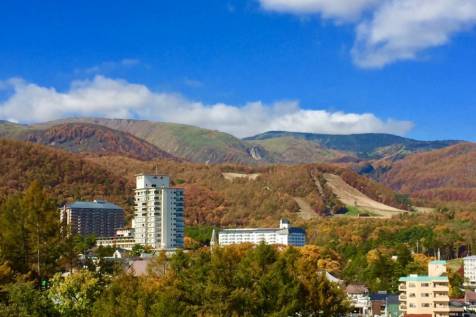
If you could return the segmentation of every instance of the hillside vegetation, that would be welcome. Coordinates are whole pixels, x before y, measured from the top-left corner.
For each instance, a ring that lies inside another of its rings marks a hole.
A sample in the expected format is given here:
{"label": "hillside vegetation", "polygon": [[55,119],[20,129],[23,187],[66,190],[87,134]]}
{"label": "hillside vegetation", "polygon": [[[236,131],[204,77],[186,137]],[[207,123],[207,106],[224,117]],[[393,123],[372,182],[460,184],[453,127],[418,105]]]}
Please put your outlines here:
{"label": "hillside vegetation", "polygon": [[239,139],[233,136],[222,132],[205,129],[187,125],[139,120],[111,119],[95,118],[73,118],[45,124],[47,125],[56,124],[59,122],[80,122],[91,123],[108,127],[117,130],[129,133],[154,145],[166,152],[180,158],[195,162],[212,163],[228,162],[235,163],[255,163],[255,159],[248,153],[249,146]]}
{"label": "hillside vegetation", "polygon": [[404,156],[411,153],[423,151],[428,151],[449,146],[461,142],[452,140],[438,141],[420,141],[389,134],[370,133],[364,134],[338,135],[276,131],[272,131],[244,139],[248,141],[267,141],[284,137],[310,141],[318,144],[323,148],[351,153],[361,159],[370,159],[381,158],[391,156]]}
{"label": "hillside vegetation", "polygon": [[89,161],[82,159],[76,155],[44,146],[25,142],[0,140],[0,201],[4,199],[8,194],[12,194],[26,189],[32,181],[36,180],[42,184],[48,192],[56,199],[59,204],[75,199],[85,199],[106,198],[122,205],[126,204],[132,192],[125,179]]}
{"label": "hillside vegetation", "polygon": [[29,129],[15,134],[15,138],[31,142],[57,147],[68,151],[82,153],[91,153],[103,155],[122,155],[144,160],[159,159],[175,159],[173,156],[151,144],[128,133],[93,124],[81,123],[69,123],[57,125],[46,129]]}
{"label": "hillside vegetation", "polygon": [[[33,134],[30,140],[48,144],[54,144],[72,151],[86,151],[101,152],[102,141],[120,147],[115,140],[124,139],[126,144],[137,145],[138,140],[131,140],[132,135],[150,145],[141,145],[143,151],[151,145],[175,157],[194,162],[207,164],[226,163],[254,165],[263,165],[273,163],[297,164],[304,163],[344,163],[382,159],[398,160],[413,153],[438,149],[460,142],[458,141],[420,141],[387,134],[371,134],[335,135],[286,132],[282,131],[268,132],[241,140],[227,133],[181,124],[156,122],[141,120],[93,118],[70,118],[28,126],[5,122],[0,122],[0,136],[25,140],[21,136]],[[69,124],[89,124],[88,128],[82,127],[89,133],[83,141],[83,135],[77,132],[73,133],[62,130],[72,130]],[[122,149],[116,153],[111,151],[115,146],[106,146],[103,152],[112,152],[110,154],[131,155],[131,149]],[[102,127],[106,127],[113,130],[104,131]],[[40,130],[50,130],[44,133]],[[63,128],[56,128],[59,124]]]}
{"label": "hillside vegetation", "polygon": [[[92,157],[88,159],[117,174],[127,177],[132,186],[135,174],[139,171],[152,172],[157,168],[159,172],[171,176],[176,185],[186,189],[186,203],[187,209],[186,220],[188,225],[209,224],[214,224],[222,226],[235,225],[276,225],[280,217],[287,217],[295,220],[299,219],[297,212],[301,209],[294,198],[301,198],[310,205],[316,214],[325,215],[345,212],[346,205],[340,203],[326,182],[324,173],[334,173],[338,175],[348,183],[375,200],[399,208],[408,208],[399,198],[400,196],[389,189],[351,171],[329,165],[320,165],[316,164],[289,166],[255,167],[247,167],[236,165],[208,165],[165,161],[145,162],[119,157]],[[240,177],[228,180],[222,175],[229,172],[260,175],[252,179]]]}
{"label": "hillside vegetation", "polygon": [[47,145],[72,152],[83,153],[91,153],[103,155],[122,155],[145,160],[158,159],[176,159],[174,156],[141,139],[134,136],[126,132],[112,129],[99,125],[87,123],[64,123],[47,125],[33,126],[21,125],[4,121],[0,123],[0,137],[8,139],[23,141]]}
{"label": "hillside vegetation", "polygon": [[248,142],[252,144],[258,146],[267,152],[265,157],[269,162],[284,163],[290,163],[294,164],[298,163],[329,162],[341,159],[347,155],[343,152],[329,149],[321,146],[317,143],[302,139],[284,136],[286,137],[280,137],[262,140],[250,141]]}
{"label": "hillside vegetation", "polygon": [[410,194],[414,197],[428,201],[451,202],[457,201],[471,203],[476,201],[476,144],[472,143],[464,143],[434,151],[410,155],[404,159],[396,162],[390,162],[382,161],[374,164],[375,171],[373,172],[379,181],[396,190],[401,192]]}
{"label": "hillside vegetation", "polygon": [[8,121],[0,120],[0,137],[10,136],[27,129],[27,126],[14,123]]}

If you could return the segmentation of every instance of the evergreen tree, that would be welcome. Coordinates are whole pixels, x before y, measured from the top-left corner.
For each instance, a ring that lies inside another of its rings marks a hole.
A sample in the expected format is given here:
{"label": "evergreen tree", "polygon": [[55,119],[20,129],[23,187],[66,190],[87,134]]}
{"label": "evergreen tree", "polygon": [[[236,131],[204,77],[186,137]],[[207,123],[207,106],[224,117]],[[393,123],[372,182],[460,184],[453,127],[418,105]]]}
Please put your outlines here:
{"label": "evergreen tree", "polygon": [[47,197],[42,188],[38,182],[33,182],[27,190],[22,194],[14,195],[8,198],[0,208],[0,255],[2,262],[8,262],[15,271],[22,273],[26,273],[33,271],[37,276],[47,275],[55,271],[60,253],[60,236],[59,215],[55,203]]}

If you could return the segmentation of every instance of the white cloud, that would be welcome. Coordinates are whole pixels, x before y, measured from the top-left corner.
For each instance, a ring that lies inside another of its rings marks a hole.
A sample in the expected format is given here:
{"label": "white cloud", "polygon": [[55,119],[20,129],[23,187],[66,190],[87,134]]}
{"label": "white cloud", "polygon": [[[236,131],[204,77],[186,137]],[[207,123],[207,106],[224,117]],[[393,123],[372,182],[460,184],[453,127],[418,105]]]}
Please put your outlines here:
{"label": "white cloud", "polygon": [[357,29],[357,37],[353,52],[354,59],[361,67],[381,67],[394,61],[417,58],[419,52],[432,47],[440,46],[449,42],[452,35],[470,28],[476,24],[476,0],[400,0],[387,2],[378,9],[371,20],[360,23]]}
{"label": "white cloud", "polygon": [[189,78],[185,78],[183,82],[184,82],[185,85],[190,87],[193,88],[198,88],[203,87],[204,83],[198,80]]}
{"label": "white cloud", "polygon": [[476,25],[476,0],[380,0],[376,1],[368,0],[259,0],[264,9],[295,14],[317,14],[327,18],[333,19],[337,22],[345,21],[356,24],[356,37],[352,52],[353,61],[359,66],[366,68],[379,68],[391,63],[401,60],[417,59],[420,53],[428,49],[447,44],[454,34],[469,30]]}
{"label": "white cloud", "polygon": [[111,61],[103,62],[99,64],[90,67],[84,68],[79,68],[75,70],[75,74],[102,74],[109,73],[116,70],[121,69],[125,69],[137,66],[141,64],[141,60],[130,58],[125,58],[118,61]]}
{"label": "white cloud", "polygon": [[382,0],[260,0],[262,7],[267,10],[279,12],[298,14],[319,14],[326,18],[333,18],[341,20],[345,20],[354,19],[358,17],[366,10],[372,7]]}
{"label": "white cloud", "polygon": [[230,133],[240,137],[248,136],[271,130],[281,130],[307,132],[345,134],[350,133],[383,132],[405,135],[414,125],[407,121],[383,120],[370,113],[361,114],[301,109],[297,101],[278,102],[268,105],[258,101],[239,106],[221,103],[209,104],[190,100],[178,94],[153,92],[143,85],[130,83],[126,81],[97,76],[91,80],[73,82],[67,92],[60,92],[53,88],[44,87],[18,79],[11,79],[2,83],[13,88],[13,94],[6,100],[0,103],[0,118],[14,120],[27,123],[45,121],[74,116],[97,116],[113,118],[133,118],[189,124]]}

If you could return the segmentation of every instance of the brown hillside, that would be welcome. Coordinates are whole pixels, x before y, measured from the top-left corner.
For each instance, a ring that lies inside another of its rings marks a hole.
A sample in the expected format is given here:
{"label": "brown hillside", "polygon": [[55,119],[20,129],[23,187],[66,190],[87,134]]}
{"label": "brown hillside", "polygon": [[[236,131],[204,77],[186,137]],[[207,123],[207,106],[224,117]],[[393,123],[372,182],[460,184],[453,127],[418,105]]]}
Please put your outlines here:
{"label": "brown hillside", "polygon": [[428,200],[451,201],[476,202],[476,143],[464,143],[434,151],[410,155],[402,160],[392,163],[380,162],[378,167],[389,170],[379,175],[379,180],[388,186],[403,193],[408,193],[415,197]]}
{"label": "brown hillside", "polygon": [[34,180],[38,180],[57,200],[59,204],[75,199],[85,199],[104,198],[119,203],[124,206],[132,192],[123,178],[89,161],[82,159],[71,153],[47,147],[26,142],[0,140],[0,201],[7,195],[24,189]]}
{"label": "brown hillside", "polygon": [[58,125],[42,130],[26,130],[22,133],[16,136],[16,138],[27,141],[57,147],[72,152],[92,153],[103,155],[121,155],[144,160],[159,159],[175,159],[172,155],[159,149],[155,146],[126,132],[111,129],[103,126],[86,123],[68,123]]}
{"label": "brown hillside", "polygon": [[[160,173],[169,174],[177,186],[186,188],[186,204],[187,208],[186,217],[187,224],[215,224],[224,226],[231,225],[275,225],[280,217],[298,218],[297,214],[299,207],[296,202],[295,198],[301,198],[311,206],[315,213],[320,214],[336,213],[345,205],[339,203],[326,183],[324,173],[334,173],[341,176],[347,183],[357,188],[368,196],[377,201],[400,208],[404,207],[399,204],[396,194],[388,188],[348,170],[334,167],[314,164],[290,166],[256,167],[247,167],[236,165],[209,165],[164,161],[146,162],[120,157],[91,157],[90,160],[119,175],[127,177],[132,187],[134,182],[134,175],[139,172],[154,172],[156,167]],[[231,172],[245,174],[259,174],[259,176],[250,178],[238,177],[231,179],[226,179],[223,174]],[[320,183],[323,191],[319,191],[316,181]]]}
{"label": "brown hillside", "polygon": [[[381,185],[347,170],[334,167],[311,164],[294,166],[248,167],[236,165],[214,165],[196,164],[169,160],[143,161],[121,156],[85,156],[26,142],[1,140],[0,145],[0,197],[22,190],[35,179],[41,182],[50,193],[61,203],[75,199],[86,199],[103,198],[117,203],[131,211],[133,202],[134,175],[139,172],[158,172],[170,175],[175,185],[186,189],[186,224],[213,224],[224,226],[257,225],[275,225],[281,217],[287,217],[294,221],[301,219],[297,213],[300,209],[296,202],[296,198],[307,203],[316,214],[338,213],[342,206],[325,182],[324,173],[333,173],[339,175],[349,184],[373,199],[392,205],[398,204],[395,194]],[[226,179],[222,173],[231,173],[242,174],[260,174],[255,179],[243,178]]]}

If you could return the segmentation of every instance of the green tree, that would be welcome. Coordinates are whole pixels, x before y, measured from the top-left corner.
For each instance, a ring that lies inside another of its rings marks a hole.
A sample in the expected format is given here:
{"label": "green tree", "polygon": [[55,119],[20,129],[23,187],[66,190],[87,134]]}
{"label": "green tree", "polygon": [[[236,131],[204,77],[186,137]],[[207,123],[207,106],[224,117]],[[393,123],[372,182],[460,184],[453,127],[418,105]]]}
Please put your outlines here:
{"label": "green tree", "polygon": [[146,280],[151,283],[147,286],[143,285],[140,279],[130,274],[121,273],[114,278],[94,304],[93,313],[93,317],[124,317],[122,316],[135,317],[150,316],[152,305],[148,303],[148,299],[154,295],[155,295],[156,290],[149,291],[152,281]]}
{"label": "green tree", "polygon": [[34,181],[24,193],[9,197],[1,207],[0,216],[0,254],[2,262],[9,262],[16,271],[22,273],[27,273],[31,271],[40,276],[49,274],[55,271],[60,254],[60,232],[59,219],[56,204],[47,196],[38,182]]}
{"label": "green tree", "polygon": [[29,238],[30,234],[27,222],[27,211],[22,208],[22,196],[20,194],[9,196],[5,203],[1,206],[0,219],[0,255],[3,262],[9,262],[14,269],[18,272],[27,273],[30,268],[32,247],[31,247]]}
{"label": "green tree", "polygon": [[131,253],[134,256],[139,256],[143,253],[152,253],[153,251],[152,247],[148,245],[135,244],[132,248]]}
{"label": "green tree", "polygon": [[450,286],[450,290],[449,294],[451,298],[460,298],[464,297],[464,293],[463,289],[464,279],[458,272],[455,272],[450,270],[448,273],[449,282]]}
{"label": "green tree", "polygon": [[51,287],[48,291],[48,297],[54,304],[56,310],[63,316],[67,317],[84,316],[84,317],[91,316],[93,305],[100,295],[102,290],[102,283],[98,277],[96,277],[94,273],[86,270],[82,270],[63,278],[60,274],[56,274],[51,281]]}
{"label": "green tree", "polygon": [[305,316],[320,316],[324,317],[331,316],[342,316],[350,312],[350,304],[347,299],[347,296],[339,286],[327,280],[327,279],[324,273],[318,274],[310,272],[301,272],[301,280],[305,288],[305,310],[300,312]]}
{"label": "green tree", "polygon": [[34,181],[25,192],[22,201],[22,208],[26,211],[28,228],[30,234],[29,239],[35,264],[34,269],[40,277],[43,273],[47,274],[54,271],[56,267],[56,262],[60,254],[59,244],[60,242],[60,224],[56,204],[53,200],[49,199],[38,182]]}
{"label": "green tree", "polygon": [[2,303],[0,303],[0,316],[9,317],[40,317],[47,316],[52,317],[57,315],[54,310],[52,304],[45,295],[45,293],[36,289],[33,282],[19,280],[14,283],[9,284],[4,287],[7,294],[6,300]]}

